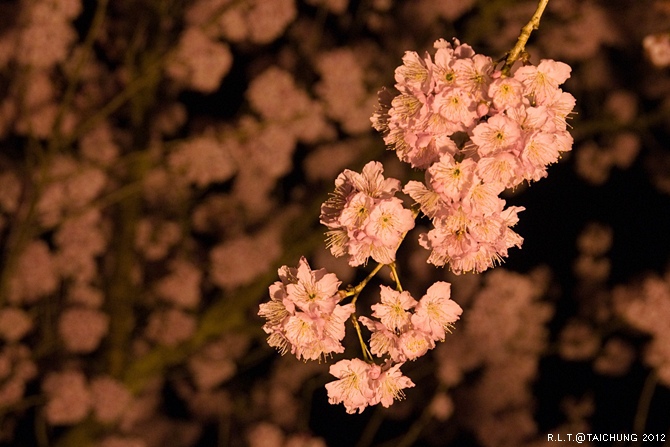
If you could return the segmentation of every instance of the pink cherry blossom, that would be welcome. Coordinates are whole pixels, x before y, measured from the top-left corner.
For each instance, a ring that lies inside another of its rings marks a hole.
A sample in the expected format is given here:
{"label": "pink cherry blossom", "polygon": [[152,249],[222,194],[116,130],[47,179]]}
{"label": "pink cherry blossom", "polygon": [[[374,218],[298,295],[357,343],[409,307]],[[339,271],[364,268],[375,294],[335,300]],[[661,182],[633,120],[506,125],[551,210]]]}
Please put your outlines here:
{"label": "pink cherry blossom", "polygon": [[522,105],[523,99],[524,87],[522,83],[514,78],[502,77],[494,80],[489,87],[488,94],[491,98],[493,106],[500,111],[507,109],[516,107]]}
{"label": "pink cherry blossom", "polygon": [[337,304],[340,299],[338,292],[340,282],[334,274],[328,273],[324,269],[312,270],[304,257],[302,257],[297,268],[282,266],[279,270],[280,280],[269,287],[270,302],[261,304],[258,314],[267,320],[263,328],[268,335],[268,343],[283,354],[289,351],[299,359],[314,360],[345,351],[341,343],[345,334],[344,323],[354,311],[353,304],[341,305]]}
{"label": "pink cherry blossom", "polygon": [[477,104],[469,94],[465,90],[459,89],[454,89],[442,92],[435,93],[435,100],[432,106],[432,110],[436,113],[438,113],[451,124],[451,133],[461,131],[466,131],[470,129],[477,119]]}
{"label": "pink cherry blossom", "polygon": [[491,156],[479,158],[476,174],[485,182],[490,183],[499,183],[505,188],[509,188],[517,185],[522,177],[519,174],[522,168],[520,159],[511,153],[505,152],[499,152]]}
{"label": "pink cherry blossom", "polygon": [[373,209],[369,216],[367,224],[364,229],[365,233],[369,235],[373,235],[380,240],[381,244],[386,247],[394,247],[399,244],[403,235],[408,231],[414,227],[414,219],[410,210],[404,208],[400,199],[396,198],[390,198],[390,199],[382,201]]}
{"label": "pink cherry blossom", "polygon": [[461,162],[457,162],[451,154],[446,154],[440,158],[439,162],[433,164],[427,171],[432,189],[440,194],[443,199],[458,202],[463,196],[473,181],[473,174],[477,164],[471,159],[466,159]]}
{"label": "pink cherry blossom", "polygon": [[537,66],[529,65],[517,69],[514,74],[514,78],[520,80],[524,86],[526,94],[534,98],[537,103],[541,104],[557,90],[559,85],[564,83],[570,76],[571,70],[570,66],[562,62],[544,59]]}
{"label": "pink cherry blossom", "polygon": [[373,161],[366,164],[360,174],[353,171],[345,170],[352,184],[357,190],[365,193],[373,198],[387,199],[393,196],[401,187],[399,180],[392,178],[383,178],[383,168],[382,163]]}
{"label": "pink cherry blossom", "polygon": [[380,319],[383,325],[391,331],[402,331],[410,322],[411,315],[407,311],[415,307],[417,302],[407,291],[401,292],[395,291],[389,287],[381,285],[381,303],[375,304],[371,306],[373,311],[373,316]]}
{"label": "pink cherry blossom", "polygon": [[418,53],[411,51],[407,51],[403,57],[403,65],[399,66],[395,71],[395,78],[398,85],[402,87],[406,87],[410,92],[427,92],[431,85],[431,74],[425,61],[419,57]]}
{"label": "pink cherry blossom", "polygon": [[370,347],[370,352],[378,357],[382,357],[387,354],[395,361],[400,361],[401,357],[401,353],[398,347],[398,335],[392,330],[382,323],[363,316],[359,317],[360,322],[371,331],[371,335],[369,343]]}
{"label": "pink cherry blossom", "polygon": [[513,246],[521,246],[522,239],[509,228],[517,222],[516,214],[524,208],[518,207],[511,207],[505,210],[501,209],[502,203],[498,202],[499,208],[493,213],[489,215],[468,215],[461,209],[456,213],[443,219],[434,220],[434,228],[420,237],[420,244],[431,251],[428,262],[438,265],[448,264],[452,270],[457,273],[472,271],[481,272],[500,262],[502,258],[507,255],[507,249]]}
{"label": "pink cherry blossom", "polygon": [[335,274],[327,273],[325,269],[311,270],[305,259],[302,257],[295,273],[296,282],[287,284],[286,288],[287,298],[290,301],[301,310],[306,312],[317,309],[321,311],[328,312],[332,311],[337,302],[336,294],[341,283],[337,278]]}
{"label": "pink cherry blossom", "polygon": [[[555,126],[556,130],[565,131],[568,126],[566,121],[576,104],[576,99],[570,93],[561,91],[560,89],[552,91],[546,98],[543,104],[546,108],[547,116]],[[571,141],[563,151],[570,150],[572,143]],[[559,134],[567,133],[567,136],[571,138],[568,132],[560,132]],[[550,126],[548,130],[552,129]]]}
{"label": "pink cherry blossom", "polygon": [[479,54],[475,54],[471,58],[456,60],[453,65],[456,76],[456,81],[458,86],[472,94],[475,99],[479,101],[483,100],[487,92],[488,85],[491,81],[491,75],[493,71],[493,62],[490,57]]}
{"label": "pink cherry blossom", "polygon": [[393,365],[387,362],[382,366],[367,363],[359,359],[342,360],[330,367],[330,374],[340,379],[326,384],[330,404],[343,403],[347,413],[351,414],[357,411],[361,413],[367,406],[382,403],[383,407],[388,407],[396,400],[404,398],[403,389],[413,387],[414,383],[400,372],[401,363]]}
{"label": "pink cherry blossom", "polygon": [[371,386],[371,379],[369,375],[370,365],[359,359],[354,359],[350,360],[342,360],[331,366],[329,372],[339,380],[325,384],[327,390],[330,404],[336,404],[343,403],[347,413],[352,414],[357,411],[360,413],[369,405],[374,401],[375,393]]}
{"label": "pink cherry blossom", "polygon": [[410,329],[400,335],[398,342],[399,349],[406,360],[415,360],[422,356],[435,347],[434,341],[429,334],[419,329]]}
{"label": "pink cherry blossom", "polygon": [[[426,170],[425,183],[409,181],[403,191],[411,196],[432,221],[434,228],[420,236],[420,244],[431,251],[429,262],[438,265],[448,265],[453,272],[482,271],[502,261],[510,247],[521,245],[522,239],[509,228],[517,219],[507,219],[519,209],[502,216],[506,202],[498,197],[505,188],[513,188],[524,181],[536,181],[546,176],[548,165],[556,162],[562,153],[572,150],[572,138],[567,131],[567,120],[575,105],[574,97],[558,88],[571,75],[568,64],[543,59],[538,66],[527,65],[513,71],[511,77],[495,70],[490,58],[476,54],[471,46],[439,39],[434,43],[435,55],[426,54],[422,59],[417,53],[407,52],[404,65],[397,70],[396,87],[401,93],[393,97],[384,89],[380,94],[380,106],[372,119],[374,127],[382,133],[388,148],[395,151],[399,159],[415,168]],[[368,239],[355,234],[356,263],[362,262],[375,248]],[[352,234],[330,232],[332,252],[343,253],[342,245],[350,243]],[[387,259],[394,259],[382,250],[378,256],[387,255]]]}
{"label": "pink cherry blossom", "polygon": [[456,303],[450,299],[451,289],[451,284],[440,281],[435,283],[427,290],[426,295],[419,300],[412,318],[412,325],[416,328],[426,333],[430,334],[433,339],[442,341],[445,339],[446,333],[459,318],[462,312],[462,308]]}
{"label": "pink cherry blossom", "polygon": [[361,228],[367,220],[374,205],[374,199],[362,192],[360,192],[353,195],[348,201],[340,216],[339,221],[342,227]]}
{"label": "pink cherry blossom", "polygon": [[[536,131],[526,137],[525,145],[521,153],[522,163],[526,166],[526,170],[531,173],[537,170],[545,171],[547,165],[555,163],[560,155],[560,146],[556,145],[555,135],[544,132]],[[531,179],[536,180],[536,178]]]}
{"label": "pink cherry blossom", "polygon": [[504,187],[501,183],[495,182],[484,182],[475,175],[475,181],[466,192],[465,196],[462,201],[462,206],[465,211],[474,214],[479,214],[485,216],[493,215],[499,210],[503,208],[505,203],[498,195],[503,191]]}
{"label": "pink cherry blossom", "polygon": [[403,192],[407,194],[419,204],[423,213],[430,218],[434,218],[444,210],[446,206],[439,193],[426,187],[423,183],[416,181],[409,181],[403,190]]}
{"label": "pink cherry blossom", "polygon": [[478,146],[478,151],[480,155],[485,156],[491,155],[501,151],[510,151],[515,149],[521,138],[521,130],[519,126],[516,122],[502,114],[499,114],[492,117],[485,123],[481,123],[473,129],[472,141]]}
{"label": "pink cherry blossom", "polygon": [[402,201],[393,195],[400,189],[400,182],[396,179],[383,177],[383,166],[378,162],[368,162],[360,174],[347,169],[337,177],[335,184],[336,188],[334,194],[321,206],[321,222],[329,228],[327,235],[327,245],[334,256],[349,255],[349,265],[354,266],[365,264],[370,257],[379,263],[389,264],[395,260],[395,253],[404,234],[415,226],[412,212],[402,207]]}
{"label": "pink cherry blossom", "polygon": [[379,376],[375,381],[376,391],[376,398],[383,406],[387,408],[394,403],[395,400],[400,400],[404,398],[404,393],[402,390],[406,388],[414,387],[415,385],[410,379],[401,373],[400,368],[404,363],[398,363],[385,370],[383,368]]}
{"label": "pink cherry blossom", "polygon": [[421,94],[401,93],[391,101],[392,108],[389,112],[389,122],[401,128],[414,127],[423,120],[428,110],[428,104],[427,99]]}

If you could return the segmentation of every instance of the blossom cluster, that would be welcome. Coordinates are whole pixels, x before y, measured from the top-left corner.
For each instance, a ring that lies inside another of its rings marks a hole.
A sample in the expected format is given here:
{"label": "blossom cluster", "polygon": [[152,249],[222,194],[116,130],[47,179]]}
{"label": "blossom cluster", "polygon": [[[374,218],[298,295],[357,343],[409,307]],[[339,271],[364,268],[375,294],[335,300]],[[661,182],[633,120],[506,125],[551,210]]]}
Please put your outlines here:
{"label": "blossom cluster", "polygon": [[[417,301],[407,291],[398,291],[382,285],[380,303],[371,306],[375,320],[364,316],[357,317],[372,333],[370,340],[370,352],[386,361],[380,366],[371,360],[365,361],[359,359],[341,360],[331,366],[330,373],[339,379],[326,385],[330,404],[343,403],[348,413],[361,412],[369,405],[381,404],[386,407],[404,396],[403,389],[414,386],[413,382],[400,372],[400,368],[407,360],[415,360],[435,347],[435,341],[442,341],[463,312],[459,305],[450,299],[450,284],[440,281],[431,286],[424,297]],[[312,270],[304,256],[295,269],[283,265],[278,272],[280,280],[269,287],[270,301],[260,305],[259,315],[267,320],[263,328],[268,335],[268,344],[283,354],[290,351],[300,360],[318,360],[345,351],[341,342],[345,335],[345,322],[355,311],[354,301],[344,305],[338,303],[348,297],[348,292],[338,290],[341,283],[335,274],[327,273],[325,269]]]}
{"label": "blossom cluster", "polygon": [[335,182],[335,191],[321,207],[321,223],[329,228],[327,244],[334,256],[349,255],[349,265],[358,266],[366,263],[369,257],[383,264],[389,264],[395,261],[395,253],[405,233],[414,227],[414,218],[411,211],[403,207],[402,200],[393,196],[401,187],[400,180],[383,177],[383,165],[379,162],[373,161],[366,164],[361,174],[347,169],[338,176]]}
{"label": "blossom cluster", "polygon": [[402,190],[420,204],[422,212],[431,219],[434,228],[420,236],[421,246],[432,251],[428,262],[438,266],[448,265],[456,273],[472,271],[482,272],[506,257],[508,248],[521,246],[522,238],[509,228],[516,224],[522,207],[505,207],[506,202],[498,196],[506,189],[515,187],[524,181],[537,181],[547,175],[547,166],[557,161],[561,153],[571,150],[572,138],[567,130],[566,119],[575,105],[575,98],[558,87],[570,77],[571,68],[565,63],[543,59],[537,66],[527,65],[517,68],[510,77],[503,68],[498,70],[491,58],[474,52],[471,47],[456,40],[452,44],[440,38],[434,45],[436,49],[434,57],[427,54],[422,58],[415,52],[407,51],[395,73],[397,95],[393,97],[388,91],[380,91],[380,108],[372,117],[373,126],[382,133],[388,148],[395,151],[400,160],[425,171],[425,182],[411,181]]}
{"label": "blossom cluster", "polygon": [[395,399],[400,399],[404,396],[403,389],[413,387],[414,383],[400,373],[400,368],[407,360],[415,360],[435,347],[435,341],[442,341],[462,312],[461,307],[450,299],[450,284],[445,282],[436,282],[428,290],[425,296],[418,302],[406,291],[395,291],[389,287],[381,285],[381,302],[371,306],[376,321],[364,316],[358,318],[372,333],[370,340],[370,352],[378,357],[389,356],[383,366],[365,362],[359,359],[343,360],[331,366],[330,373],[340,380],[326,384],[330,404],[343,403],[348,413],[361,412],[366,406],[380,403],[385,407],[390,406]]}
{"label": "blossom cluster", "polygon": [[421,300],[417,301],[406,291],[396,291],[386,286],[381,286],[381,302],[371,306],[373,311],[372,316],[379,320],[378,322],[362,315],[359,319],[372,333],[370,341],[371,353],[377,356],[389,355],[394,362],[402,362],[416,359],[435,347],[435,341],[444,341],[446,333],[450,331],[454,322],[458,320],[462,312],[461,308],[457,303],[450,299],[451,284],[439,280],[431,286]]}
{"label": "blossom cluster", "polygon": [[289,350],[299,359],[314,360],[344,351],[341,341],[345,334],[344,322],[354,311],[353,304],[341,305],[337,304],[340,299],[338,292],[340,283],[335,274],[327,273],[325,269],[312,270],[304,257],[302,257],[297,268],[284,266],[279,269],[280,281],[275,282],[270,288],[271,301],[260,305],[259,315],[267,319],[267,323],[263,327],[264,331],[269,334],[268,343],[283,353]]}
{"label": "blossom cluster", "polygon": [[[369,405],[381,404],[387,406],[404,395],[402,390],[415,385],[399,371],[401,366],[426,354],[447,336],[463,310],[451,297],[451,285],[443,281],[435,282],[418,301],[402,288],[395,266],[396,252],[407,232],[414,228],[415,215],[395,194],[401,190],[417,202],[422,212],[432,220],[434,228],[420,237],[420,245],[432,251],[428,261],[440,267],[448,264],[453,272],[482,272],[506,257],[508,248],[521,246],[522,238],[511,229],[523,207],[510,207],[498,196],[506,189],[547,176],[547,166],[557,161],[561,153],[571,150],[572,140],[565,121],[574,106],[574,97],[558,88],[571,74],[568,64],[543,59],[538,66],[527,65],[516,69],[511,77],[507,64],[497,70],[491,58],[476,54],[471,47],[454,40],[453,45],[442,39],[435,42],[436,55],[422,57],[408,50],[395,73],[397,94],[394,98],[385,90],[380,91],[380,107],[371,119],[374,128],[383,133],[386,145],[395,151],[400,160],[425,171],[425,182],[409,181],[403,188],[399,179],[383,177],[383,165],[375,160],[367,163],[360,173],[346,169],[335,180],[335,191],[321,207],[320,222],[327,227],[327,246],[335,257],[347,255],[350,267],[365,265],[370,257],[381,266],[390,264],[397,288],[381,285],[380,302],[371,306],[371,317],[356,315],[355,301],[368,280],[340,292],[338,278],[324,269],[312,271],[304,257],[295,269],[284,266],[279,269],[279,281],[270,286],[270,302],[261,304],[259,314],[267,320],[263,328],[268,335],[268,343],[283,354],[289,351],[299,359],[313,360],[344,352],[345,321],[351,316],[366,359],[340,360],[329,371],[339,380],[326,384],[330,404],[343,403],[348,413],[361,412]],[[358,321],[370,331],[369,347],[364,343]],[[383,367],[374,362],[373,356],[384,360]],[[344,299],[354,296],[349,304],[338,304]]]}
{"label": "blossom cluster", "polygon": [[348,414],[352,414],[358,410],[360,414],[369,405],[374,405],[381,403],[384,407],[388,407],[397,399],[404,397],[403,389],[413,387],[414,383],[400,372],[401,363],[393,365],[389,362],[381,366],[358,359],[340,361],[330,367],[330,374],[340,379],[326,384],[330,404],[336,404],[343,403]]}

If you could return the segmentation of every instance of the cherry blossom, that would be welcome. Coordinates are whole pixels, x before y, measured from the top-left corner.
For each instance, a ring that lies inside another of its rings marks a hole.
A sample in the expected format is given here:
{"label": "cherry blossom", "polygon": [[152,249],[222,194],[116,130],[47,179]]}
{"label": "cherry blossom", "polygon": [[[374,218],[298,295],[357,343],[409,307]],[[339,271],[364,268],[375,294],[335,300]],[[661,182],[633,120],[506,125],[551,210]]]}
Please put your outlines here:
{"label": "cherry blossom", "polygon": [[436,346],[434,342],[445,340],[446,332],[450,332],[453,325],[460,317],[462,310],[460,306],[450,299],[451,285],[446,282],[440,281],[433,284],[419,301],[415,300],[408,292],[395,291],[384,285],[380,286],[381,290],[381,302],[371,306],[372,316],[380,320],[379,321],[363,316],[359,317],[359,321],[371,332],[370,343],[370,352],[379,358],[388,355],[393,362],[403,362],[407,360],[415,360]]}
{"label": "cherry blossom", "polygon": [[388,287],[381,285],[381,303],[372,305],[373,316],[380,319],[383,325],[391,331],[402,331],[410,322],[410,314],[407,310],[414,308],[418,302],[407,292],[401,292],[395,291]]}
{"label": "cherry blossom", "polygon": [[271,301],[260,305],[259,315],[267,320],[263,328],[268,335],[268,343],[279,350],[282,354],[290,350],[298,359],[313,360],[324,358],[334,353],[340,353],[344,351],[341,341],[345,334],[344,324],[354,310],[353,304],[339,305],[340,296],[338,290],[340,282],[334,274],[328,273],[324,269],[312,270],[303,256],[295,269],[284,266],[279,269],[280,280],[269,287]]}
{"label": "cherry blossom", "polygon": [[495,69],[490,58],[476,54],[471,47],[454,39],[453,43],[440,39],[435,42],[435,55],[420,57],[415,51],[406,53],[395,77],[398,94],[394,97],[388,92],[380,93],[380,106],[371,119],[374,128],[381,132],[389,149],[395,150],[400,160],[414,167],[426,170],[425,185],[411,180],[402,190],[414,199],[424,214],[432,219],[434,228],[420,236],[420,244],[431,251],[428,262],[441,266],[447,266],[456,273],[472,271],[481,272],[499,263],[506,257],[509,248],[521,246],[522,238],[510,229],[516,222],[521,207],[505,208],[505,201],[496,197],[506,188],[512,188],[524,181],[537,181],[547,175],[547,166],[558,161],[562,153],[571,150],[572,139],[567,131],[566,121],[574,106],[574,97],[558,88],[570,75],[571,69],[567,64],[546,59],[537,66],[525,65],[509,76]]}
{"label": "cherry blossom", "polygon": [[442,281],[432,284],[424,296],[418,303],[412,318],[412,324],[419,329],[431,335],[432,339],[443,341],[448,331],[450,330],[454,322],[458,320],[462,310],[459,305],[450,299],[451,289],[451,284]]}
{"label": "cherry blossom", "polygon": [[339,379],[339,380],[325,384],[328,392],[329,402],[333,404],[343,403],[348,413],[362,412],[370,403],[374,401],[375,394],[370,383],[372,380],[369,374],[370,365],[359,359],[354,359],[350,360],[342,360],[330,367],[329,373]]}
{"label": "cherry blossom", "polygon": [[412,212],[402,206],[402,201],[393,195],[400,189],[400,182],[396,179],[383,177],[383,168],[380,162],[369,162],[364,167],[361,174],[347,169],[339,175],[335,182],[335,191],[321,207],[321,221],[329,230],[327,234],[327,244],[334,256],[350,255],[349,264],[355,266],[365,264],[370,256],[377,262],[388,264],[395,260],[395,253],[404,234],[415,226]]}
{"label": "cherry blossom", "polygon": [[347,412],[351,414],[357,412],[362,413],[367,406],[382,403],[383,407],[388,407],[395,401],[404,397],[403,389],[413,387],[414,383],[400,372],[401,363],[391,366],[387,364],[383,366],[367,363],[359,359],[340,361],[330,367],[330,374],[340,379],[326,384],[330,404],[343,403]]}

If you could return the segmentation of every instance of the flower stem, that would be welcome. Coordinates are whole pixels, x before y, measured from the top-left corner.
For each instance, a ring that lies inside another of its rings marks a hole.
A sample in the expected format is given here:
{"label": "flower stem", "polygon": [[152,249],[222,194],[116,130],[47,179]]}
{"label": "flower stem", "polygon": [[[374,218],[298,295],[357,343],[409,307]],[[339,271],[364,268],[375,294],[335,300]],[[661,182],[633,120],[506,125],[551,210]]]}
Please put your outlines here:
{"label": "flower stem", "polygon": [[403,290],[399,277],[397,270],[396,263],[394,262],[388,265],[391,269],[392,277],[394,280],[396,284],[396,290],[400,292],[403,292]]}
{"label": "flower stem", "polygon": [[532,31],[538,29],[540,23],[540,19],[547,5],[549,0],[539,0],[537,8],[531,19],[521,30],[521,32],[515,45],[508,54],[504,65],[501,71],[504,76],[509,76],[512,65],[521,57],[525,50],[525,46],[530,37]]}
{"label": "flower stem", "polygon": [[[357,299],[364,288],[369,282],[386,264],[378,263],[376,267],[357,285],[353,287],[349,287],[346,291],[341,291],[340,294],[341,299],[353,296],[351,303],[355,307]],[[363,339],[362,333],[357,318],[356,312],[354,311],[351,316],[351,320],[357,333],[363,353],[364,360],[368,362],[373,362],[373,357]],[[396,283],[397,290],[401,292],[403,291],[398,275],[397,268],[395,262],[393,262],[387,265],[390,267],[393,279]],[[415,220],[419,213],[418,209],[412,211],[413,217]],[[402,236],[398,246],[401,244],[408,232],[405,232]]]}
{"label": "flower stem", "polygon": [[385,264],[379,263],[371,273],[357,285],[355,287],[351,287],[343,294],[342,298],[352,296],[354,297],[352,301],[355,304],[356,301],[363,289],[367,284],[381,269]]}
{"label": "flower stem", "polygon": [[357,333],[358,337],[361,347],[364,359],[367,362],[373,362],[372,356],[363,338],[360,326],[357,320],[355,311],[351,316],[351,320],[354,327]]}
{"label": "flower stem", "polygon": [[[346,296],[353,296],[351,304],[355,306],[357,299],[365,286],[381,269],[386,264],[379,263],[372,272],[356,286],[347,291]],[[351,316],[352,323],[357,333],[363,354],[364,360],[368,362],[372,362],[372,356],[365,342],[364,342],[361,330],[357,320],[356,312],[354,312]]]}

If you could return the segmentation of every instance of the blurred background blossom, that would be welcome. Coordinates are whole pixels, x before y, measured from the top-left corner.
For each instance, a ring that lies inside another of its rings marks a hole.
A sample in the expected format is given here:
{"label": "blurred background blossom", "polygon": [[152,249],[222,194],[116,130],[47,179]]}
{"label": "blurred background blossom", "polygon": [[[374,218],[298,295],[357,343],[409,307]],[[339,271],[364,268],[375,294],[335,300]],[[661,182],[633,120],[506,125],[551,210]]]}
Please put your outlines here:
{"label": "blurred background blossom", "polygon": [[[421,217],[397,254],[405,287],[418,297],[434,281],[452,282],[452,298],[465,310],[452,335],[434,351],[404,368],[416,387],[406,390],[406,399],[389,408],[372,408],[359,415],[346,415],[342,407],[327,405],[328,365],[282,357],[267,345],[258,312],[280,265],[295,265],[303,254],[314,267],[336,273],[345,284],[360,281],[371,268],[355,269],[326,252],[318,211],[342,169],[360,170],[371,159],[383,161],[385,174],[405,182],[419,177],[389,153],[370,122],[380,88],[394,85],[393,73],[408,49],[424,54],[438,38],[457,38],[496,60],[503,58],[536,8],[536,1],[516,0],[192,0],[7,0],[0,7],[0,446],[198,447],[217,446],[456,446],[510,447],[546,445],[547,433],[659,433],[670,443],[670,75],[670,2],[666,0],[552,0],[527,48],[532,62],[551,57],[573,67],[564,89],[577,98],[576,112],[568,122],[575,149],[550,168],[548,178],[504,192],[506,201],[526,208],[515,230],[525,239],[522,250],[512,249],[504,265],[481,274],[457,275],[425,263],[429,254],[416,241],[430,222]],[[355,333],[349,329],[342,343],[356,349]],[[360,300],[369,306],[378,297],[364,294]]]}

